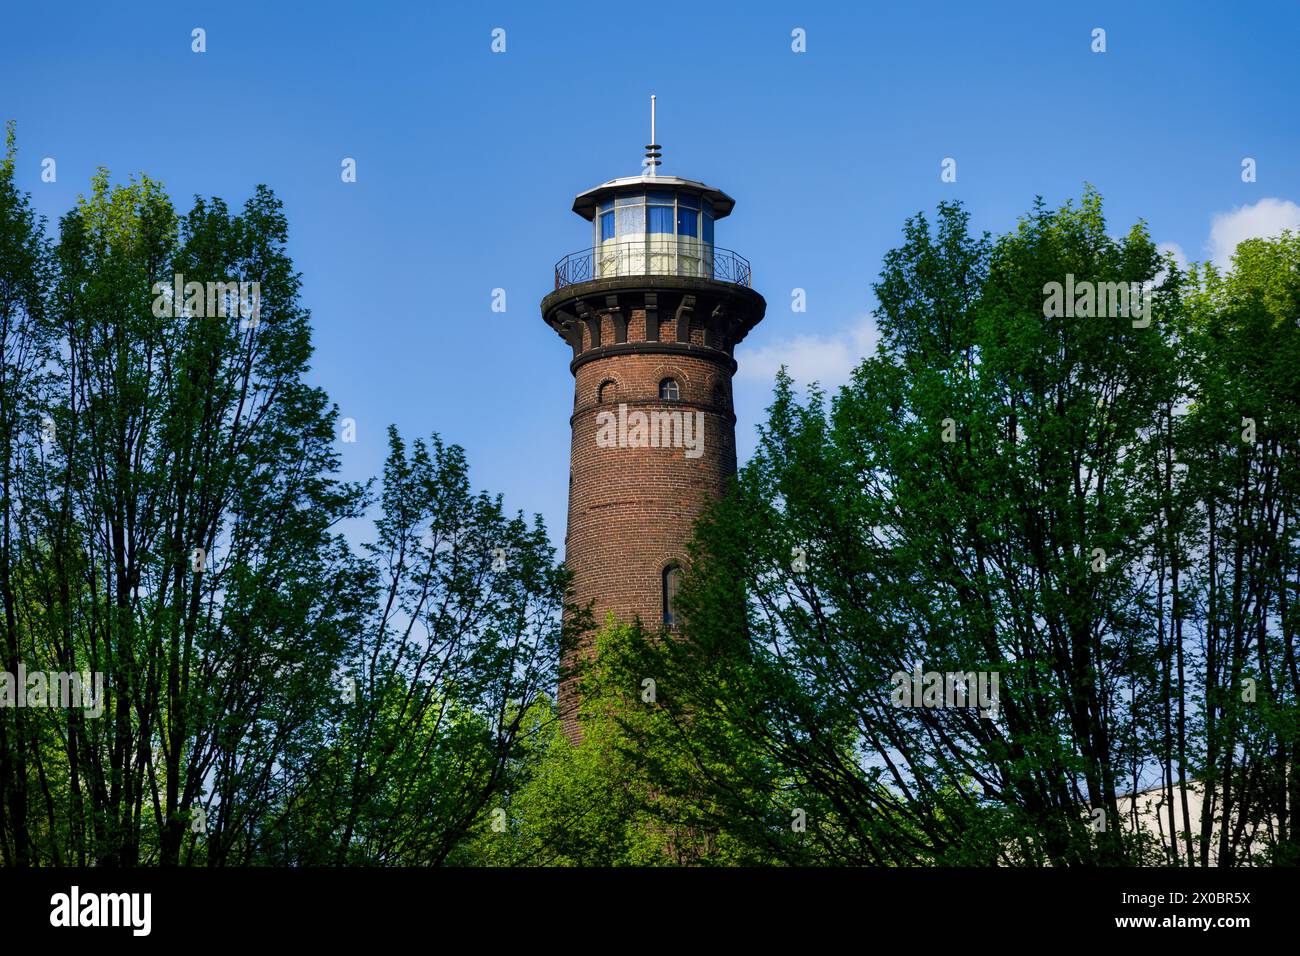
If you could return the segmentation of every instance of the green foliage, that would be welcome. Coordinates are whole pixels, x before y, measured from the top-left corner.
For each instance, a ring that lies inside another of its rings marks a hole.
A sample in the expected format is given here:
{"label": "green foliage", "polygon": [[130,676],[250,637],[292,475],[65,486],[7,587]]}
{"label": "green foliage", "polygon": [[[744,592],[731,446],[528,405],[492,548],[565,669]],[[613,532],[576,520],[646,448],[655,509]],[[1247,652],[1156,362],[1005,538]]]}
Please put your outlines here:
{"label": "green foliage", "polygon": [[[1231,280],[1183,275],[1159,256],[1141,224],[1117,240],[1108,235],[1099,197],[1089,189],[1081,203],[1052,211],[1039,203],[1013,232],[994,241],[969,235],[961,207],[944,203],[933,228],[922,215],[910,220],[876,287],[881,345],[830,403],[815,387],[802,402],[783,373],[756,452],[726,499],[699,525],[694,560],[680,599],[690,641],[665,646],[664,682],[680,720],[668,748],[687,760],[689,779],[672,790],[727,807],[711,824],[746,844],[792,862],[898,864],[1043,864],[1243,861],[1291,852],[1296,837],[1286,824],[1298,687],[1281,676],[1295,658],[1295,498],[1281,462],[1295,454],[1294,239],[1244,244]],[[987,718],[976,707],[893,707],[892,677],[926,671],[998,673],[999,713]],[[1163,271],[1147,317],[1046,314],[1048,283],[1151,282]],[[776,802],[809,806],[807,835],[793,847],[770,838]],[[1139,825],[1123,793],[1156,785],[1163,839]],[[1241,442],[1242,416],[1268,423],[1263,448]],[[1203,826],[1182,815],[1180,787],[1208,781],[1207,795],[1189,794]],[[1258,672],[1261,698],[1247,704],[1234,689]],[[1106,828],[1093,827],[1091,810],[1103,812]]]}
{"label": "green foliage", "polygon": [[[439,863],[473,830],[489,801],[519,776],[526,730],[555,679],[564,579],[542,524],[504,515],[500,500],[470,492],[462,449],[417,441],[411,453],[393,432],[373,542],[358,555],[337,529],[375,504],[367,488],[337,480],[336,409],[305,378],[311,356],[310,316],[298,301],[300,280],[286,252],[288,224],[279,200],[263,186],[236,213],[220,199],[200,199],[178,216],[161,184],[145,176],[116,186],[102,169],[50,244],[12,180],[13,130],[0,178],[0,320],[4,328],[0,465],[4,504],[0,565],[4,671],[102,672],[108,685],[101,717],[72,709],[0,710],[0,848],[5,862],[89,865]],[[227,283],[257,283],[255,313],[224,297]]]}
{"label": "green foliage", "polygon": [[559,648],[561,599],[566,583],[539,518],[530,528],[521,517],[507,518],[498,499],[471,492],[463,450],[434,437],[430,446],[418,440],[410,451],[392,430],[375,543],[368,547],[370,578],[378,583],[376,607],[352,642],[342,664],[358,695],[338,710],[337,740],[325,771],[308,779],[292,797],[292,816],[308,818],[291,828],[294,848],[290,858],[315,857],[320,846],[332,846],[332,863],[421,865],[447,863],[463,840],[480,829],[496,795],[513,790],[530,765],[530,749],[553,721],[545,694],[555,682]]}
{"label": "green foliage", "polygon": [[638,683],[630,683],[626,650],[633,636],[633,628],[610,621],[593,636],[592,655],[577,678],[582,701],[582,740],[574,745],[556,720],[540,720],[531,747],[536,758],[521,785],[504,795],[495,825],[485,827],[469,852],[474,862],[488,865],[598,866],[667,864],[677,848],[671,831],[663,826],[654,788],[639,772],[628,750],[632,740],[619,720],[636,714]]}
{"label": "green foliage", "polygon": [[691,780],[690,757],[673,749],[671,725],[678,717],[664,702],[657,682],[645,676],[647,665],[657,661],[661,641],[638,625],[619,624],[611,617],[595,635],[578,673],[581,739],[574,744],[556,722],[538,718],[538,731],[531,745],[536,758],[521,785],[504,796],[497,827],[485,826],[464,859],[483,865],[602,866],[718,865],[763,862],[768,858],[716,827],[720,806],[696,792],[679,790]]}
{"label": "green foliage", "polygon": [[[1055,211],[1039,202],[1007,236],[974,236],[959,204],[909,219],[876,284],[880,346],[834,396],[779,376],[756,454],[699,525],[678,607],[685,637],[608,620],[579,659],[580,742],[564,735],[553,699],[562,644],[588,629],[540,520],[506,514],[500,498],[473,491],[463,450],[433,437],[408,444],[393,429],[379,490],[339,481],[333,406],[305,380],[312,349],[281,202],[262,186],[238,209],[201,197],[183,215],[147,175],[116,186],[102,169],[51,241],[15,182],[12,124],[0,168],[0,660],[4,671],[103,672],[108,685],[102,718],[75,709],[0,709],[0,854],[5,865],[1023,865],[1300,863],[1290,811],[1300,799],[1296,596],[1300,589],[1300,237],[1243,242],[1229,273],[1160,258],[1142,223],[1112,237],[1095,190]],[[1045,309],[1051,283],[1158,283],[1145,322]],[[894,706],[912,670],[997,674],[997,708]],[[168,303],[175,279],[259,283],[258,317],[207,313],[205,297]],[[337,529],[369,514],[374,539],[354,548]],[[1142,827],[1126,791],[1158,803],[1159,828]]]}

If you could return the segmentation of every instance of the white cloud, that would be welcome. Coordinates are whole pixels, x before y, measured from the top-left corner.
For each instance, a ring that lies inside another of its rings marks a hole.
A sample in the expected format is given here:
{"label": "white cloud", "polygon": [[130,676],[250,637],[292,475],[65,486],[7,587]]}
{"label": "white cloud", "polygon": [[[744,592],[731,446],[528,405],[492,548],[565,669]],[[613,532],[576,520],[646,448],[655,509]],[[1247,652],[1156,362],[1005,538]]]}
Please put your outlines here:
{"label": "white cloud", "polygon": [[1265,198],[1253,204],[1234,208],[1231,212],[1218,213],[1213,216],[1209,238],[1206,249],[1215,265],[1222,269],[1230,268],[1232,255],[1240,241],[1251,238],[1270,238],[1278,236],[1284,229],[1300,230],[1300,205],[1290,201],[1273,198]]}
{"label": "white cloud", "polygon": [[1157,250],[1162,256],[1167,252],[1172,253],[1176,263],[1179,269],[1185,269],[1189,260],[1183,249],[1178,243],[1166,242],[1157,244]]}
{"label": "white cloud", "polygon": [[777,341],[745,353],[739,362],[738,378],[770,384],[781,366],[785,365],[789,373],[798,385],[805,386],[815,381],[828,390],[847,383],[853,370],[864,357],[874,354],[879,335],[870,315],[859,317],[856,323],[842,332],[827,336],[801,335]]}
{"label": "white cloud", "polygon": [[[1157,244],[1157,251],[1162,257],[1166,253],[1172,253],[1175,263],[1180,270],[1186,269],[1188,262],[1188,258],[1179,243],[1165,242]],[[1159,286],[1164,282],[1169,271],[1162,267],[1153,278],[1152,282],[1154,286]]]}

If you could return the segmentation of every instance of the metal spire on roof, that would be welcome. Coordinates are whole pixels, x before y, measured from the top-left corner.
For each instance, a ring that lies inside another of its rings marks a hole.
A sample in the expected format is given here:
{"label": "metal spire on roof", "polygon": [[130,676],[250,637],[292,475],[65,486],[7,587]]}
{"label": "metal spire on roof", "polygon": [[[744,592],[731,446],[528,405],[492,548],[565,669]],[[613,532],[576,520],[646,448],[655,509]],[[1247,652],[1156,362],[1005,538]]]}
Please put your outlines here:
{"label": "metal spire on roof", "polygon": [[656,97],[652,93],[651,100],[651,143],[646,146],[646,157],[642,164],[645,169],[644,175],[651,177],[656,177],[656,169],[661,163],[661,146],[655,142],[655,113]]}

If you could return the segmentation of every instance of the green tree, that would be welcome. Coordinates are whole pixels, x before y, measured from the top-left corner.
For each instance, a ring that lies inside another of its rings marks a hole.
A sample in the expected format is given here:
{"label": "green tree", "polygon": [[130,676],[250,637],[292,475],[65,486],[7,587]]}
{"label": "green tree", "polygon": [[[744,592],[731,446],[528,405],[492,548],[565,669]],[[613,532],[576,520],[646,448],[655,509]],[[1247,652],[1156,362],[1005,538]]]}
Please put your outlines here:
{"label": "green tree", "polygon": [[576,671],[581,739],[572,743],[553,718],[539,723],[540,733],[531,744],[535,752],[516,785],[503,794],[498,825],[484,830],[464,850],[462,860],[482,865],[575,866],[631,866],[756,864],[769,861],[767,855],[716,824],[723,806],[692,785],[695,767],[671,746],[673,725],[682,715],[662,695],[670,692],[652,674],[666,674],[658,669],[662,638],[637,624],[620,624],[610,617],[594,635],[590,651]]}
{"label": "green tree", "polygon": [[[686,718],[669,744],[698,767],[689,789],[729,805],[714,823],[754,845],[778,819],[762,780],[788,789],[779,802],[808,810],[808,836],[799,844],[767,842],[772,852],[790,860],[872,864],[1135,863],[1160,858],[1150,836],[1121,819],[1120,793],[1143,785],[1176,757],[1164,711],[1174,647],[1156,579],[1188,547],[1181,518],[1172,535],[1160,521],[1181,506],[1163,493],[1157,464],[1170,454],[1169,412],[1188,403],[1180,274],[1161,259],[1140,223],[1119,240],[1108,235],[1099,196],[1088,190],[1081,203],[1050,211],[1039,202],[1014,231],[995,240],[971,235],[961,207],[943,203],[934,226],[918,215],[905,226],[903,246],[889,254],[876,287],[881,345],[830,403],[815,388],[803,403],[783,376],[755,455],[738,477],[735,493],[705,518],[681,601],[690,640],[672,646],[671,682]],[[914,671],[998,674],[998,708],[894,706],[894,679]],[[1098,316],[1047,307],[1050,284],[1150,283],[1163,273],[1147,314]],[[713,774],[739,752],[761,755],[759,775]],[[1192,613],[1182,593],[1176,613]]]}
{"label": "green tree", "polygon": [[[23,523],[21,487],[42,435],[47,434],[36,397],[44,383],[44,370],[52,352],[46,311],[52,278],[51,259],[43,221],[34,216],[29,197],[17,190],[14,180],[16,148],[15,123],[6,125],[6,150],[0,165],[0,349],[0,503],[0,599],[3,603],[3,640],[0,644],[0,669],[15,675],[24,653],[20,621],[21,540]],[[26,711],[17,707],[0,710],[0,857],[6,865],[23,866],[33,861],[28,815],[29,775],[43,771],[33,748],[35,731]]]}
{"label": "green tree", "polygon": [[1300,858],[1300,840],[1290,819],[1300,787],[1294,766],[1299,724],[1295,596],[1300,584],[1300,554],[1297,549],[1297,473],[1293,466],[1300,449],[1300,338],[1295,317],[1300,308],[1300,237],[1286,232],[1278,239],[1242,242],[1226,276],[1211,266],[1191,269],[1185,279],[1188,369],[1192,397],[1180,420],[1180,457],[1187,463],[1185,517],[1181,529],[1192,575],[1185,600],[1199,611],[1192,623],[1198,645],[1183,666],[1200,669],[1188,692],[1199,733],[1188,748],[1188,768],[1202,783],[1199,833],[1186,836],[1186,859],[1225,864],[1255,860],[1295,864]]}
{"label": "green tree", "polygon": [[[89,196],[61,221],[50,323],[61,342],[41,401],[55,433],[24,489],[26,576],[18,623],[29,668],[105,673],[108,698],[102,719],[89,719],[78,710],[45,712],[40,718],[68,742],[62,754],[47,749],[41,775],[47,828],[31,850],[34,858],[50,862],[170,865],[197,857],[211,864],[248,860],[258,821],[310,755],[321,709],[337,694],[331,680],[336,660],[359,625],[363,575],[332,527],[361,509],[360,489],[337,482],[332,409],[323,393],[303,382],[310,354],[308,313],[297,303],[298,279],[284,250],[288,228],[278,201],[263,187],[234,215],[218,200],[197,200],[189,215],[177,217],[160,185],[147,178],[115,187],[101,171]],[[241,316],[207,293],[208,283],[244,280],[260,285],[258,316]],[[204,294],[175,303],[167,296],[176,274],[203,285]],[[207,827],[191,825],[200,808]]]}
{"label": "green tree", "polygon": [[411,451],[391,429],[376,542],[368,546],[376,609],[353,636],[341,665],[356,696],[339,710],[323,773],[312,776],[294,796],[303,806],[293,811],[292,862],[431,865],[444,864],[462,841],[487,826],[496,800],[516,783],[538,738],[556,720],[546,698],[555,683],[561,632],[560,614],[567,578],[556,562],[543,523],[505,515],[500,498],[471,492],[463,449],[433,437],[431,444],[416,440]]}

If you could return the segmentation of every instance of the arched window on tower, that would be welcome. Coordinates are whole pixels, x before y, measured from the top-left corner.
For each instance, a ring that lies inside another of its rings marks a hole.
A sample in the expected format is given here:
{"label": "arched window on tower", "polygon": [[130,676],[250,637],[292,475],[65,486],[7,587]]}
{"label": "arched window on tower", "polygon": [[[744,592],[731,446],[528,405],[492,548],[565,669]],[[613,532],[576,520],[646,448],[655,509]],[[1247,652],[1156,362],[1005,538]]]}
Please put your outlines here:
{"label": "arched window on tower", "polygon": [[613,402],[617,397],[617,383],[612,380],[606,380],[599,385],[597,392],[597,403],[602,404]]}
{"label": "arched window on tower", "polygon": [[662,592],[663,622],[665,627],[673,627],[677,625],[676,601],[681,579],[681,569],[675,564],[670,564],[662,571]]}
{"label": "arched window on tower", "polygon": [[680,396],[679,387],[675,379],[670,377],[662,380],[659,386],[659,396],[661,400],[672,401],[678,400]]}

